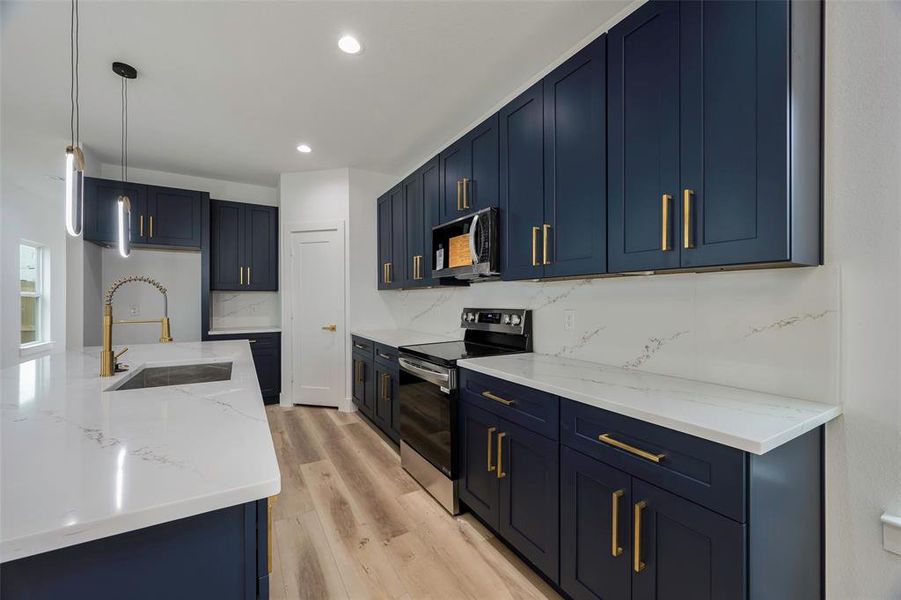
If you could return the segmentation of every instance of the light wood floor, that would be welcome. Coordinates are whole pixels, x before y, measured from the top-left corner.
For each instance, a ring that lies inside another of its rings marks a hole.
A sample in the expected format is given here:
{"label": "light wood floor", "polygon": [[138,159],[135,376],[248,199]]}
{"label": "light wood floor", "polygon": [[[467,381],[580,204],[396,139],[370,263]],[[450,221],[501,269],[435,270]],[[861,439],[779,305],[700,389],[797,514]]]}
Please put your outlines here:
{"label": "light wood floor", "polygon": [[273,506],[273,568],[269,583],[272,599],[382,598],[447,600],[456,599],[560,598],[556,593],[471,515],[451,517],[401,469],[397,453],[358,416],[326,408],[270,406],[267,411],[281,471],[282,491]]}

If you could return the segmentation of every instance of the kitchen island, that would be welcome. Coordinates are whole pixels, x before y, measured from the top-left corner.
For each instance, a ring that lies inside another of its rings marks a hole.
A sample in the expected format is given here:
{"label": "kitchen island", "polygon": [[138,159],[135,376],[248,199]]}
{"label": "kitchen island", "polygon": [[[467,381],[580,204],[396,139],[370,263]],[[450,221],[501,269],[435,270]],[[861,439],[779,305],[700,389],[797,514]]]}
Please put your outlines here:
{"label": "kitchen island", "polygon": [[[42,357],[2,370],[2,479],[0,483],[0,596],[11,597],[125,597],[207,596],[243,598],[268,597],[268,499],[280,491],[280,474],[248,342],[244,341],[134,345],[124,357],[132,369],[106,378],[99,377],[99,347]],[[115,390],[145,367],[209,364],[232,368],[224,380]]]}

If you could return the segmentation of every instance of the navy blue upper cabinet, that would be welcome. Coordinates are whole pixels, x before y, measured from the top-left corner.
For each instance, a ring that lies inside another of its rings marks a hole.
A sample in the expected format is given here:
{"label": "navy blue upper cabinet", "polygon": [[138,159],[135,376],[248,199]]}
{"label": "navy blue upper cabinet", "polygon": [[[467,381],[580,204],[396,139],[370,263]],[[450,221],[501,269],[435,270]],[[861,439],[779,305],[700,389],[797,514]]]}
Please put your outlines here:
{"label": "navy blue upper cabinet", "polygon": [[278,287],[278,209],[274,207],[225,201],[210,200],[211,290],[226,291],[276,291]]}
{"label": "navy blue upper cabinet", "polygon": [[766,264],[816,265],[821,261],[820,121],[821,117],[821,2],[755,1],[751,2],[649,2],[609,31],[609,244],[608,261],[612,272]]}
{"label": "navy blue upper cabinet", "polygon": [[[607,225],[606,156],[606,36],[601,36],[565,62],[544,78],[544,220],[546,231],[542,231],[542,255],[545,277],[571,276],[606,272]],[[545,238],[548,250],[544,252]]]}
{"label": "navy blue upper cabinet", "polygon": [[746,525],[740,524],[633,477],[632,484],[632,514],[634,530],[632,596],[632,600],[655,600],[659,598],[690,598],[700,600],[741,599],[746,597],[747,584],[746,561]]}
{"label": "navy blue upper cabinet", "polygon": [[500,133],[500,175],[501,241],[502,245],[501,262],[502,277],[507,280],[538,278],[544,274],[541,238],[544,221],[544,96],[542,83],[538,82],[499,111]]}
{"label": "navy blue upper cabinet", "polygon": [[502,277],[508,280],[604,273],[606,269],[606,165],[605,154],[606,84],[606,37],[602,35],[500,111],[500,179],[502,238]]}
{"label": "navy blue upper cabinet", "polygon": [[392,267],[392,251],[393,247],[392,242],[393,235],[392,222],[392,212],[391,197],[390,193],[387,193],[377,199],[377,234],[378,266],[379,270],[378,279],[378,289],[389,289],[389,272]]}
{"label": "navy blue upper cabinet", "polygon": [[432,228],[440,223],[441,194],[440,161],[437,156],[419,170],[422,184],[424,229],[423,238],[423,257],[420,262],[421,285],[433,285],[436,281],[431,277],[434,266],[435,252],[433,247]]}
{"label": "navy blue upper cabinet", "polygon": [[436,225],[440,207],[440,173],[439,158],[435,157],[404,180],[402,184],[404,223],[400,235],[404,237],[406,245],[405,255],[405,277],[402,283],[402,287],[421,287],[434,284],[431,274],[433,268],[432,247],[432,227]]}
{"label": "navy blue upper cabinet", "polygon": [[391,209],[391,226],[392,232],[391,243],[392,247],[391,251],[392,261],[388,271],[389,283],[389,288],[399,288],[404,287],[408,271],[408,265],[405,259],[406,251],[406,230],[405,223],[404,186],[400,184],[391,190],[389,194]]}
{"label": "navy blue upper cabinet", "polygon": [[117,200],[120,195],[127,195],[131,203],[130,238],[133,244],[145,246],[156,246],[195,249],[201,247],[201,216],[202,192],[94,178],[85,178],[85,240],[109,246],[117,242],[118,215]]}
{"label": "navy blue upper cabinet", "polygon": [[678,239],[679,206],[676,201],[679,193],[679,3],[663,1],[646,3],[608,32],[608,269],[615,272],[677,268],[680,264]]}
{"label": "navy blue upper cabinet", "polygon": [[143,215],[143,234],[145,243],[164,246],[187,247],[201,247],[201,192],[155,186],[146,186],[146,214],[139,215],[139,235],[142,228],[140,221]]}
{"label": "navy blue upper cabinet", "polygon": [[440,222],[448,221],[480,209],[498,206],[498,115],[494,114],[440,153],[442,187]]}

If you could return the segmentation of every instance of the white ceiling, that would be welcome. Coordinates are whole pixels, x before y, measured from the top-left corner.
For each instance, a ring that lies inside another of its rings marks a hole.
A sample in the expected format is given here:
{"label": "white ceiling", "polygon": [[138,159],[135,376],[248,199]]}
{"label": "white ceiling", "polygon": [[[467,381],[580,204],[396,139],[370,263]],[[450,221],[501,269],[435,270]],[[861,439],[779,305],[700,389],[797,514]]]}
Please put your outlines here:
{"label": "white ceiling", "polygon": [[[628,0],[496,2],[467,1],[449,2],[102,2],[81,0],[81,140],[102,162],[119,162],[120,79],[109,70],[113,59],[136,66],[140,77],[129,84],[129,164],[136,167],[275,186],[279,173],[348,166],[396,174],[433,151],[629,4]],[[60,154],[69,134],[69,2],[2,2],[2,106],[5,160],[45,175],[59,171]],[[336,48],[337,38],[348,31],[359,37],[365,49],[359,56],[346,56]],[[314,148],[311,154],[299,154],[294,147],[303,141]]]}

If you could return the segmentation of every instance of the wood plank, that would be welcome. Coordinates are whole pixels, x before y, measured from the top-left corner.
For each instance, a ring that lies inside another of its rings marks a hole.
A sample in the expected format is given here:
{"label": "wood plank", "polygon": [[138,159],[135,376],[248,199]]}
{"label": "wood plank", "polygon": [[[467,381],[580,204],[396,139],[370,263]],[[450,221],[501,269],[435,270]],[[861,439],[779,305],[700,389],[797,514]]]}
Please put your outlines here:
{"label": "wood plank", "polygon": [[283,519],[306,512],[314,509],[313,504],[301,472],[299,463],[294,460],[294,449],[287,434],[284,430],[275,430],[272,435],[281,476],[281,491],[273,504],[273,520]]}
{"label": "wood plank", "polygon": [[365,461],[369,464],[370,468],[379,473],[385,478],[389,478],[396,490],[397,495],[418,490],[419,486],[416,482],[400,465],[399,453],[386,442],[366,423],[359,421],[357,423],[344,426],[342,429]]}
{"label": "wood plank", "polygon": [[269,578],[270,596],[270,600],[288,600],[287,592],[283,575],[284,571],[281,560],[281,553],[279,549],[279,540],[280,536],[277,529],[274,525],[271,531],[272,539],[271,543],[272,549],[272,570]]}
{"label": "wood plank", "polygon": [[295,460],[301,464],[316,462],[325,458],[324,453],[310,421],[310,415],[319,411],[310,412],[300,407],[291,407],[282,416],[282,421],[293,448]]}
{"label": "wood plank", "polygon": [[352,412],[343,412],[336,409],[329,411],[328,414],[337,425],[345,425],[358,423],[360,422],[360,418],[356,411]]}
{"label": "wood plank", "polygon": [[348,599],[347,595],[335,560],[315,512],[311,511],[305,514],[274,522],[273,529],[276,533],[281,553],[281,564],[286,598],[296,599]]}
{"label": "wood plank", "polygon": [[302,471],[309,485],[314,504],[330,547],[337,563],[348,595],[352,598],[399,598],[407,592],[391,564],[381,544],[371,528],[365,524],[351,502],[350,493],[332,463],[328,460],[302,466]]}

